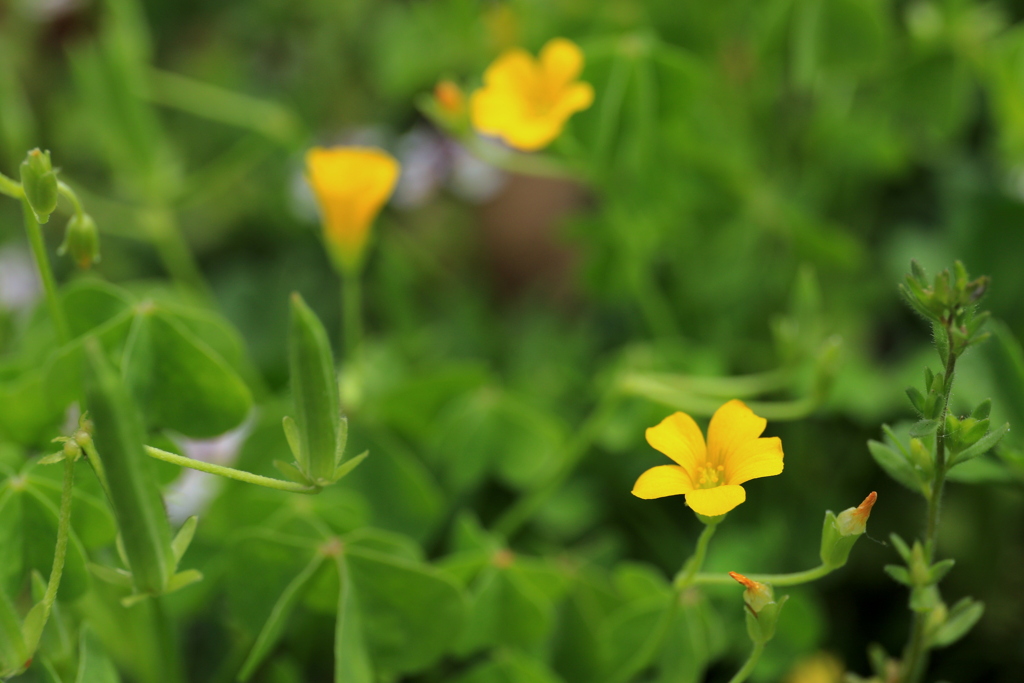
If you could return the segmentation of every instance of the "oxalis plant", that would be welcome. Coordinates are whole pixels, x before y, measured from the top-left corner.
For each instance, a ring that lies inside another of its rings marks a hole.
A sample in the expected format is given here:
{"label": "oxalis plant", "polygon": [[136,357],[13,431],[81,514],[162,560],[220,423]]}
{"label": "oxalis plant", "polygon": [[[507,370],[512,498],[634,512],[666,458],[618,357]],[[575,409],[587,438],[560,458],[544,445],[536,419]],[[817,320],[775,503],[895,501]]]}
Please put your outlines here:
{"label": "oxalis plant", "polygon": [[[251,639],[240,642],[216,680],[246,680],[266,676],[300,606],[312,604],[332,616],[333,678],[337,683],[372,683],[421,674],[464,682],[561,680],[543,660],[541,640],[554,629],[554,605],[565,603],[564,633],[559,647],[579,655],[569,668],[588,680],[616,683],[645,680],[696,681],[726,652],[713,603],[702,593],[716,586],[735,586],[751,648],[728,680],[739,683],[750,678],[786,615],[784,589],[816,581],[842,568],[865,529],[878,496],[871,491],[860,504],[823,517],[818,566],[777,574],[704,571],[713,539],[728,513],[746,500],[744,482],[783,474],[783,444],[778,437],[762,437],[768,421],[758,411],[784,418],[799,418],[808,407],[728,400],[717,407],[704,434],[692,416],[679,410],[646,432],[647,443],[673,461],[642,472],[632,491],[643,500],[683,495],[704,528],[671,582],[630,566],[616,569],[613,576],[512,550],[516,533],[552,495],[586,453],[594,432],[623,396],[641,394],[668,404],[702,408],[742,386],[764,387],[765,377],[704,380],[701,399],[692,394],[693,378],[638,373],[627,364],[616,375],[550,484],[514,503],[488,530],[471,514],[454,515],[451,538],[433,563],[411,539],[364,525],[340,530],[325,510],[301,501],[333,487],[368,456],[346,457],[348,430],[333,352],[321,321],[297,294],[291,298],[288,334],[292,409],[281,425],[290,458],[274,460],[282,479],[186,457],[160,433],[213,436],[240,424],[254,404],[252,381],[232,329],[210,310],[88,278],[57,288],[40,231],[64,195],[72,211],[63,248],[83,268],[99,258],[95,225],[43,152],[33,149],[22,166],[20,182],[0,175],[0,191],[22,202],[27,232],[45,288],[48,315],[38,321],[39,350],[16,384],[5,386],[5,429],[32,444],[70,409],[79,416],[53,453],[26,459],[19,468],[1,464],[0,678],[26,675],[49,681],[117,681],[117,661],[134,661],[129,675],[142,681],[189,681],[176,615],[166,596],[209,582],[185,555],[200,524],[195,516],[172,528],[153,461],[190,468],[275,491],[275,511],[261,522],[232,534],[225,562],[245,573],[249,555],[280,551],[300,561]],[[961,263],[930,280],[915,262],[901,290],[912,307],[930,322],[942,370],[926,370],[924,387],[907,393],[921,420],[904,436],[886,425],[884,442],[869,442],[870,453],[887,473],[925,499],[924,532],[912,543],[892,534],[890,541],[904,563],[886,566],[887,574],[910,589],[911,632],[898,660],[874,645],[870,652],[875,682],[914,683],[924,679],[931,651],[955,643],[982,617],[983,605],[967,597],[947,606],[937,586],[954,564],[936,555],[943,491],[950,471],[995,447],[1009,426],[990,427],[988,400],[960,417],[949,408],[959,358],[986,337],[977,303],[988,288],[988,278],[971,279]],[[350,316],[359,316],[358,277],[367,233],[385,187],[358,223],[327,212],[325,236],[337,259]],[[326,209],[367,197],[339,191],[352,169],[350,156],[318,157],[313,151],[309,171]],[[346,368],[358,373],[363,360],[359,336],[347,340]],[[116,651],[118,638],[145,653],[135,658]],[[835,342],[826,342],[814,367],[834,354]],[[381,184],[392,185],[395,173],[388,169]]]}

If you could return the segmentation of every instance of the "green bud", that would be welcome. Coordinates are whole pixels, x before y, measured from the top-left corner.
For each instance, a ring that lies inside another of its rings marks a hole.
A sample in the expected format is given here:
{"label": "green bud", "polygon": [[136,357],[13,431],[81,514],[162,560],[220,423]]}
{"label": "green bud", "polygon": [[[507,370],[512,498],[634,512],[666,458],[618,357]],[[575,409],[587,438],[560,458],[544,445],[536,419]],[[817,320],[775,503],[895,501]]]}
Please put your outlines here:
{"label": "green bud", "polygon": [[347,438],[347,422],[341,413],[338,383],[332,354],[324,327],[315,314],[297,293],[292,295],[289,331],[289,353],[292,393],[296,411],[295,420],[286,419],[285,427],[293,452],[297,469],[314,485],[323,486],[333,483],[343,474],[342,460]]}
{"label": "green bud", "polygon": [[776,602],[770,586],[750,579],[736,572],[729,572],[731,577],[746,588],[743,594],[746,610],[746,620],[748,635],[754,643],[764,644],[771,640],[774,636],[781,609],[789,596],[784,596]]}
{"label": "green bud", "polygon": [[69,220],[66,228],[64,240],[58,249],[58,255],[70,254],[78,266],[84,270],[90,268],[93,263],[99,262],[100,256],[98,231],[94,220],[87,214],[79,214],[75,213]]}
{"label": "green bud", "polygon": [[980,420],[988,418],[990,414],[992,402],[991,399],[985,399],[971,412],[971,417]]}
{"label": "green bud", "polygon": [[874,504],[877,499],[877,492],[871,492],[859,506],[850,508],[836,515],[830,511],[826,512],[822,533],[820,556],[823,564],[833,568],[837,568],[845,565],[852,548],[861,535],[866,532],[866,524]]}
{"label": "green bud", "polygon": [[44,152],[36,148],[28,153],[27,158],[20,164],[20,176],[25,198],[34,213],[37,220],[40,224],[45,224],[48,220],[51,213],[56,209],[58,198],[58,187],[56,174],[52,167],[49,150]]}

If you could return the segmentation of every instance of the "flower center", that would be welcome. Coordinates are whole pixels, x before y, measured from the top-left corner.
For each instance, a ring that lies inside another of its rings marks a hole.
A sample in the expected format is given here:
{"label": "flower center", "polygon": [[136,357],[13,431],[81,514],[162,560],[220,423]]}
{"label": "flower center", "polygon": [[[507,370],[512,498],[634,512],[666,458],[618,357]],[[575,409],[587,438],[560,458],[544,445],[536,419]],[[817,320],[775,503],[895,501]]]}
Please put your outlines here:
{"label": "flower center", "polygon": [[699,475],[697,483],[698,487],[704,489],[717,487],[723,484],[724,474],[724,465],[715,466],[708,464],[698,470]]}

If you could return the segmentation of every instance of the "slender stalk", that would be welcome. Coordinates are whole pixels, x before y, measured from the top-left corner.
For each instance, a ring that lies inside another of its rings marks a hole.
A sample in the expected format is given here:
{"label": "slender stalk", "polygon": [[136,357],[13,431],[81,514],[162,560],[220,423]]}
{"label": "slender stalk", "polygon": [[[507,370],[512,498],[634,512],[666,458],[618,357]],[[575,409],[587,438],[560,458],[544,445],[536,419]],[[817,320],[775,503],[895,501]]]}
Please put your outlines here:
{"label": "slender stalk", "polygon": [[179,229],[172,211],[164,206],[153,206],[141,212],[140,219],[165,268],[175,281],[194,290],[207,299],[213,298],[209,288],[190,250]]}
{"label": "slender stalk", "polygon": [[113,499],[105,472],[104,466],[91,438],[76,441],[85,453],[87,459],[94,471],[109,501]]}
{"label": "slender stalk", "polygon": [[673,583],[676,590],[681,591],[691,585],[705,562],[709,544],[718,526],[718,522],[706,524],[698,539],[694,553],[686,562],[683,568],[677,575]]}
{"label": "slender stalk", "polygon": [[765,643],[755,643],[751,652],[747,660],[741,668],[730,680],[729,683],[741,683],[749,677],[759,660],[765,648]]}
{"label": "slender stalk", "polygon": [[507,538],[511,536],[533,517],[553,495],[557,493],[589,450],[599,431],[611,414],[617,395],[612,387],[605,391],[592,411],[577,430],[574,436],[566,445],[559,468],[545,485],[522,497],[501,515],[493,527],[493,531]]}
{"label": "slender stalk", "polygon": [[70,331],[58,295],[55,281],[46,249],[41,228],[27,200],[22,197],[22,204],[25,228],[36,265],[43,284],[48,306],[59,341],[62,345],[70,341]]}
{"label": "slender stalk", "polygon": [[[824,577],[836,569],[823,564],[814,568],[798,572],[779,574],[752,574],[746,575],[752,580],[774,586],[793,586],[811,582]],[[735,584],[735,580],[727,574],[716,574],[695,574],[690,582],[694,585],[726,585]]]}
{"label": "slender stalk", "polygon": [[42,633],[51,613],[61,581],[66,559],[70,528],[74,472],[74,463],[72,459],[64,458],[64,472],[58,523],[56,545],[49,580],[43,596],[40,602],[42,613],[37,625],[33,623],[33,633],[27,635],[32,639],[27,644],[30,653],[35,651]]}
{"label": "slender stalk", "polygon": [[146,453],[151,457],[165,462],[232,479],[269,488],[299,493],[315,493],[320,491],[319,487],[281,480],[263,476],[232,468],[209,463],[168,452],[151,446],[144,446]]}
{"label": "slender stalk", "polygon": [[80,216],[85,213],[83,207],[77,195],[71,187],[62,181],[58,181],[58,190],[61,196],[63,196],[70,201],[76,214]]}
{"label": "slender stalk", "polygon": [[348,365],[357,365],[364,335],[363,324],[361,274],[360,268],[342,269],[342,336],[345,353],[345,360]]}
{"label": "slender stalk", "polygon": [[152,622],[157,658],[157,669],[154,673],[154,680],[163,683],[184,683],[184,677],[178,639],[171,616],[167,610],[163,596],[157,595],[148,600]]}
{"label": "slender stalk", "polygon": [[24,194],[20,183],[10,178],[2,173],[0,173],[0,194],[4,194],[15,199],[19,199],[23,198]]}

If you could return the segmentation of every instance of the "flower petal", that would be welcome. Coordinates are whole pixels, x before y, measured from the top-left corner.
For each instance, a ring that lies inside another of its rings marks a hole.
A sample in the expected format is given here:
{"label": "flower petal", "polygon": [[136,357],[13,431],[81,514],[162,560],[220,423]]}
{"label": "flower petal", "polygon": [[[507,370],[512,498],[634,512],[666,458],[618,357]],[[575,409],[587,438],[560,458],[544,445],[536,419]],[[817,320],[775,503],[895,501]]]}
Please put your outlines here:
{"label": "flower petal", "polygon": [[756,439],[749,441],[731,453],[725,464],[726,481],[730,484],[741,484],[752,479],[757,478],[778,475],[783,471],[783,451],[781,441],[778,437]]}
{"label": "flower petal", "polygon": [[590,107],[594,99],[594,89],[589,83],[578,82],[570,85],[564,89],[551,109],[549,116],[558,118],[560,128],[572,114]]}
{"label": "flower petal", "polygon": [[662,420],[659,424],[646,430],[646,439],[650,445],[670,458],[684,468],[692,481],[697,470],[706,463],[706,450],[703,434],[692,418],[687,413],[677,412]]}
{"label": "flower petal", "polygon": [[712,417],[708,430],[708,446],[709,462],[718,465],[724,465],[729,461],[731,454],[748,442],[758,438],[765,429],[767,422],[764,418],[756,416],[742,401],[734,399],[721,406]]}
{"label": "flower petal", "polygon": [[550,87],[557,90],[563,88],[578,77],[582,71],[584,62],[584,56],[580,48],[570,40],[563,38],[555,38],[548,41],[540,51],[540,60],[547,81]]}
{"label": "flower petal", "polygon": [[720,516],[730,511],[745,501],[745,490],[739,485],[724,485],[707,489],[695,489],[686,494],[687,503],[695,512],[707,516]]}
{"label": "flower petal", "polygon": [[520,48],[512,48],[502,53],[485,71],[483,77],[485,88],[492,88],[507,89],[517,91],[527,88],[535,88],[540,74],[536,60],[526,51]]}
{"label": "flower petal", "polygon": [[644,499],[652,499],[675,495],[688,494],[694,488],[689,476],[683,468],[673,465],[664,465],[649,469],[640,476],[634,486],[631,494]]}

